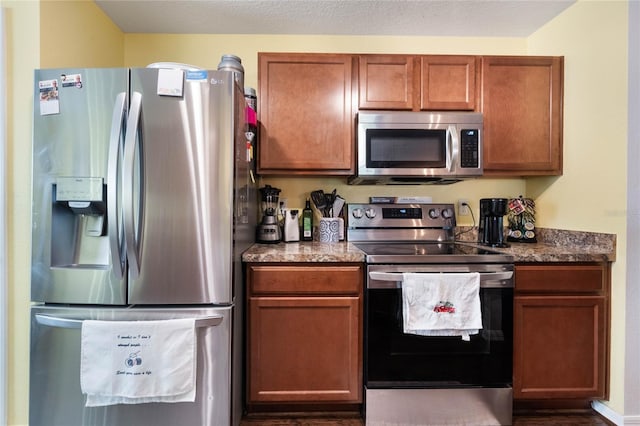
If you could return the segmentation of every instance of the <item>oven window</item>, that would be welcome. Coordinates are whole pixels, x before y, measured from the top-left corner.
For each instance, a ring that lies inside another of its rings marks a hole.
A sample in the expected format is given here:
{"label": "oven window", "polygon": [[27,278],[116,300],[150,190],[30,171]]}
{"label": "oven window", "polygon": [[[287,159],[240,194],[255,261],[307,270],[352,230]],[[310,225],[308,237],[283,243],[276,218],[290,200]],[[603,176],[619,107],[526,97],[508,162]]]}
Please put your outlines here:
{"label": "oven window", "polygon": [[483,329],[467,343],[459,337],[432,337],[404,334],[402,323],[402,298],[400,289],[368,289],[366,295],[365,367],[365,380],[368,388],[409,387],[503,386],[512,383],[513,307],[513,289],[493,288],[481,288],[480,293]]}
{"label": "oven window", "polygon": [[370,168],[446,168],[446,130],[424,129],[366,129],[366,150],[367,154],[366,165]]}

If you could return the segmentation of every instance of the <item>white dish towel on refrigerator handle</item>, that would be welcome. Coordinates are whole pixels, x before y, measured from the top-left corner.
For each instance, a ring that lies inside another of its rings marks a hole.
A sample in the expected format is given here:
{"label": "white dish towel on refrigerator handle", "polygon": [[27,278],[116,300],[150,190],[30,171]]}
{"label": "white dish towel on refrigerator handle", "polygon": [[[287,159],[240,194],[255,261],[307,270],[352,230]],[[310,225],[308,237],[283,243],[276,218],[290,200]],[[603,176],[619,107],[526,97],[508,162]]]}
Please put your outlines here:
{"label": "white dish towel on refrigerator handle", "polygon": [[405,333],[426,336],[461,336],[463,340],[470,341],[470,335],[477,334],[482,327],[482,318],[479,294],[480,282],[480,273],[404,273],[402,284],[403,324]]}
{"label": "white dish towel on refrigerator handle", "polygon": [[135,404],[153,402],[194,402],[196,393],[197,343],[196,339],[195,318],[150,321],[101,321],[87,320],[83,322],[81,334],[81,388],[83,393],[87,395],[86,407],[120,404]]}

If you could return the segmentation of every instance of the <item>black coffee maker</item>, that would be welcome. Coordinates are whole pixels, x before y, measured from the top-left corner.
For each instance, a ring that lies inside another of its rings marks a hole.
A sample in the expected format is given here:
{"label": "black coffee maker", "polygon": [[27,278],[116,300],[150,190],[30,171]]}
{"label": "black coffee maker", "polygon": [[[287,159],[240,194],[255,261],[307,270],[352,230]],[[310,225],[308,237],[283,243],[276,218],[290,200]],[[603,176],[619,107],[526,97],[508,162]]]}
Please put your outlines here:
{"label": "black coffee maker", "polygon": [[508,208],[508,199],[502,198],[488,198],[480,200],[480,216],[478,234],[478,242],[481,244],[494,247],[509,247],[504,241],[503,217],[507,214]]}

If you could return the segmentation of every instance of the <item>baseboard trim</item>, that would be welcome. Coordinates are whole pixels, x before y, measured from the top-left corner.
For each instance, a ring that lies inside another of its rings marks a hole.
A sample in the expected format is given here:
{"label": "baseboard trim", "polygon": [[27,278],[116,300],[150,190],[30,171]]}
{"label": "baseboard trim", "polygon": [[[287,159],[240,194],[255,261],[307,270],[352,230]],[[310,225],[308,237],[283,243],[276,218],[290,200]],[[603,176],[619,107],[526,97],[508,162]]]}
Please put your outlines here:
{"label": "baseboard trim", "polygon": [[640,415],[624,416],[618,413],[605,404],[599,401],[592,401],[592,408],[597,412],[618,426],[635,425],[640,425]]}

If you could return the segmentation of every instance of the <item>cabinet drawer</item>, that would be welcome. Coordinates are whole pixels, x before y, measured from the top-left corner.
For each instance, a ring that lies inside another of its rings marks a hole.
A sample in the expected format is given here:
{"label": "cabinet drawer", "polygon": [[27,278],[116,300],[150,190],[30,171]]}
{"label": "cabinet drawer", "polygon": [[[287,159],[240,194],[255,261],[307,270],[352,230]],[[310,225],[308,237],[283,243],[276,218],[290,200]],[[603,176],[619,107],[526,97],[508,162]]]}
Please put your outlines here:
{"label": "cabinet drawer", "polygon": [[605,265],[597,264],[533,264],[529,265],[516,265],[515,270],[515,286],[516,292],[537,292],[560,293],[601,292],[605,290],[605,286],[607,282],[607,269]]}
{"label": "cabinet drawer", "polygon": [[360,293],[362,286],[362,267],[358,265],[320,266],[273,266],[249,265],[248,269],[250,290],[251,294],[356,294]]}

